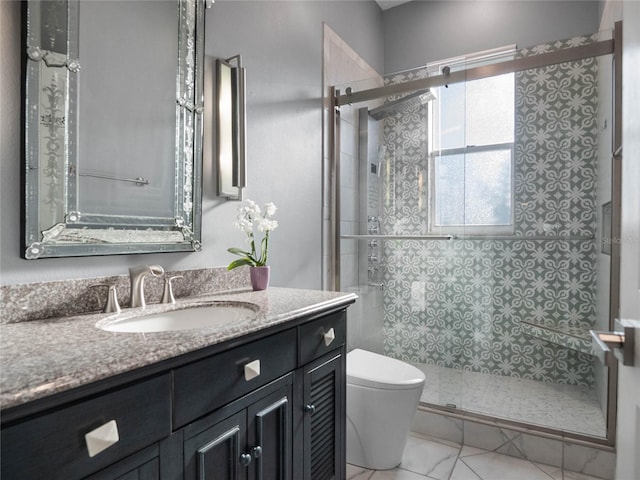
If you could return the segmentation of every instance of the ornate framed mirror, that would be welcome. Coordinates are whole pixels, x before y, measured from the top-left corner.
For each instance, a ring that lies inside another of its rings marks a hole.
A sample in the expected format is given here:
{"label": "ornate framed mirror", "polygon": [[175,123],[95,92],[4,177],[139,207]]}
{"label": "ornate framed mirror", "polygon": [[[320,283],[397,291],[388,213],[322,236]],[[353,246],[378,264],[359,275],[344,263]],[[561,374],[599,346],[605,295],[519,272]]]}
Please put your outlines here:
{"label": "ornate framed mirror", "polygon": [[202,133],[204,39],[204,0],[83,2],[29,0],[27,7],[24,104],[25,111],[24,194],[24,258],[29,259],[52,257],[186,251],[200,250],[201,231]]}

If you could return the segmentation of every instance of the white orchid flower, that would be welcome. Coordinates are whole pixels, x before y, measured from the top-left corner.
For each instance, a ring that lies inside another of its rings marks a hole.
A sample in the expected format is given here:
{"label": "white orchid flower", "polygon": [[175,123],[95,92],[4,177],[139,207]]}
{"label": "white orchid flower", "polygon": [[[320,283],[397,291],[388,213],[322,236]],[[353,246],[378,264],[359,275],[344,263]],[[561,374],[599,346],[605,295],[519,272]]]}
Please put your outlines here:
{"label": "white orchid flower", "polygon": [[265,218],[261,218],[256,221],[257,227],[260,232],[269,232],[275,229],[278,225],[277,221],[271,220],[269,220]]}
{"label": "white orchid flower", "polygon": [[270,202],[264,205],[265,216],[270,217],[276,214],[277,209],[276,205]]}
{"label": "white orchid flower", "polygon": [[[229,252],[240,257],[228,265],[229,270],[243,265],[258,266],[263,266],[267,265],[268,243],[270,232],[278,227],[278,222],[270,218],[277,212],[277,207],[271,202],[265,204],[262,211],[256,202],[247,199],[238,209],[236,219],[233,223],[234,227],[244,232],[247,236],[246,240],[250,247],[250,251],[246,251],[238,248],[228,248]],[[265,234],[256,249],[256,240],[254,232],[254,227],[260,232]]]}

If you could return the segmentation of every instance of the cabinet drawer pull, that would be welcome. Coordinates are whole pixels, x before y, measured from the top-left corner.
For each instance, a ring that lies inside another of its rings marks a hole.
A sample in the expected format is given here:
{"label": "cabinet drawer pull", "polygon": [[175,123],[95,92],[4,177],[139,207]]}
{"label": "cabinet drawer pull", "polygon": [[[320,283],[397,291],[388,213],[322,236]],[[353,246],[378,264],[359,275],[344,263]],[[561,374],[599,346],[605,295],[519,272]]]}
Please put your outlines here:
{"label": "cabinet drawer pull", "polygon": [[119,441],[119,436],[116,420],[112,420],[95,429],[85,435],[85,439],[88,451],[89,457],[93,457]]}
{"label": "cabinet drawer pull", "polygon": [[303,407],[303,411],[312,415],[315,413],[316,409],[315,405],[312,404],[308,404]]}
{"label": "cabinet drawer pull", "polygon": [[253,448],[252,449],[252,453],[253,457],[257,459],[258,458],[262,455],[262,450],[261,446],[257,446]]}
{"label": "cabinet drawer pull", "polygon": [[330,328],[327,332],[324,333],[324,340],[325,346],[329,346],[335,339],[335,333],[334,328]]}
{"label": "cabinet drawer pull", "polygon": [[240,455],[239,461],[241,464],[242,465],[246,467],[247,466],[251,463],[252,457],[251,455],[247,453],[244,453]]}
{"label": "cabinet drawer pull", "polygon": [[249,363],[244,366],[244,376],[246,381],[252,380],[260,375],[260,360],[256,360]]}

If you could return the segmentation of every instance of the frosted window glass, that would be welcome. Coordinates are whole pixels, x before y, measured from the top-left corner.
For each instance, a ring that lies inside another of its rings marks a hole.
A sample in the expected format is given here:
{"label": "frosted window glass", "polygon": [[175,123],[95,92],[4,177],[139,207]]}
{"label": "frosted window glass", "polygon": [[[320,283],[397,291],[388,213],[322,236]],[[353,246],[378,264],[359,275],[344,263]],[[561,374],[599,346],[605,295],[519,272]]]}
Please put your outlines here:
{"label": "frosted window glass", "polygon": [[437,156],[434,163],[435,187],[435,222],[436,226],[489,225],[511,225],[511,149],[452,155]]}
{"label": "frosted window glass", "polygon": [[462,148],[472,145],[484,145],[509,143],[514,141],[514,73],[502,75],[468,82],[458,83],[436,89],[437,103],[434,121],[434,144],[431,150],[443,150],[455,148]]}
{"label": "frosted window glass", "polygon": [[429,151],[434,152],[432,167],[432,227],[496,226],[512,226],[512,180],[513,172],[512,145],[514,140],[515,114],[515,88],[514,73],[503,75],[450,85],[438,88],[431,113],[432,129],[432,144]]}
{"label": "frosted window glass", "polygon": [[434,163],[435,171],[434,171],[436,187],[435,190],[435,221],[436,225],[464,225],[464,219],[465,198],[464,189],[464,178],[465,174],[464,169],[464,155],[447,155],[445,156],[437,156]]}
{"label": "frosted window glass", "polygon": [[465,225],[509,225],[511,221],[511,150],[502,150],[471,153],[466,155],[465,164]]}
{"label": "frosted window glass", "polygon": [[457,145],[460,146],[496,144],[513,142],[514,138],[514,73],[468,82],[466,86],[466,145]]}
{"label": "frosted window glass", "polygon": [[465,135],[465,82],[453,84],[447,88],[441,87],[438,90],[438,110],[437,114],[439,122],[438,127],[434,136],[434,149],[438,150],[462,147],[466,146]]}

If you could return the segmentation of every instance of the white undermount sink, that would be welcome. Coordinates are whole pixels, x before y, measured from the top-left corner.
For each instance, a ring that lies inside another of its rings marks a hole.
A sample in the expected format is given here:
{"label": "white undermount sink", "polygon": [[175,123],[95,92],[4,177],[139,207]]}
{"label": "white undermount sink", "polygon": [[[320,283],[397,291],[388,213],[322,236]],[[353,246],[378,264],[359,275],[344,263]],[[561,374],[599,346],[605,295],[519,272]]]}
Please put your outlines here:
{"label": "white undermount sink", "polygon": [[96,327],[106,331],[139,333],[175,331],[213,328],[253,318],[259,309],[255,304],[241,302],[216,302],[186,307],[166,312],[136,316],[125,313],[98,321]]}

